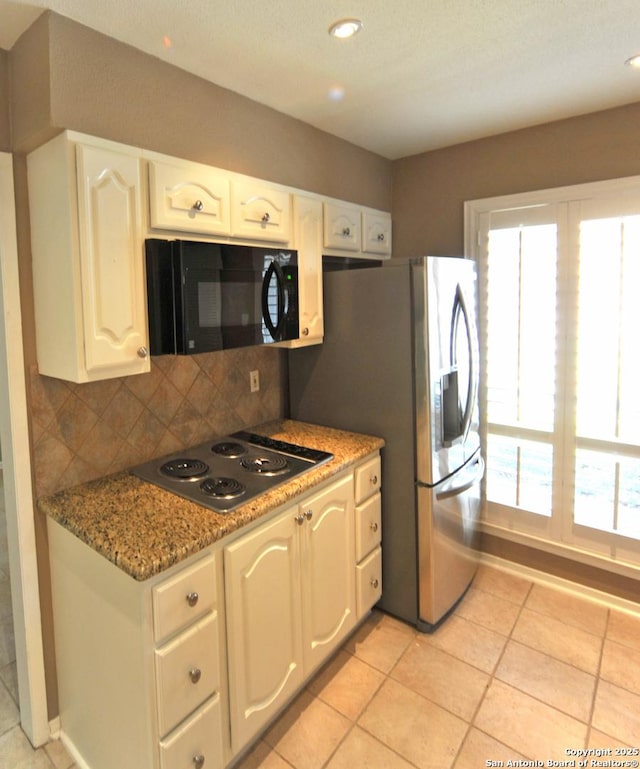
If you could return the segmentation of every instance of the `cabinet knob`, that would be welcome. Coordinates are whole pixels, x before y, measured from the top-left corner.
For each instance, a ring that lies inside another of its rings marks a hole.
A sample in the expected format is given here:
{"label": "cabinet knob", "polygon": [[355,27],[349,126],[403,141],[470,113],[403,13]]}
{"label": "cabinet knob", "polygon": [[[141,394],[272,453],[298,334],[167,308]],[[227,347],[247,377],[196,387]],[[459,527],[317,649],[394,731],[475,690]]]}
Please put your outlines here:
{"label": "cabinet knob", "polygon": [[143,346],[141,346],[137,351],[137,355],[142,359],[143,359],[147,358],[149,353],[147,348]]}
{"label": "cabinet knob", "polygon": [[380,242],[384,242],[385,238],[384,232],[383,234],[382,232],[377,235],[377,240]]}
{"label": "cabinet knob", "polygon": [[372,578],[370,582],[371,586],[375,589],[377,589],[379,585],[379,581],[376,577]]}
{"label": "cabinet knob", "polygon": [[192,668],[189,672],[189,677],[191,681],[193,684],[197,684],[199,681],[201,677],[201,670],[198,668]]}
{"label": "cabinet knob", "polygon": [[302,336],[308,336],[310,332],[308,327],[306,327],[302,329]]}
{"label": "cabinet knob", "polygon": [[262,220],[263,224],[267,224],[270,220],[270,214],[267,212],[266,211],[262,217]]}
{"label": "cabinet knob", "polygon": [[378,531],[378,525],[376,521],[370,523],[370,528],[374,533]]}
{"label": "cabinet knob", "polygon": [[186,597],[187,602],[190,607],[195,607],[198,602],[199,598],[199,594],[197,592],[193,591],[193,592],[188,593]]}
{"label": "cabinet knob", "polygon": [[306,520],[305,513],[300,513],[295,517],[295,521],[299,524],[297,525],[302,525],[305,521]]}
{"label": "cabinet knob", "polygon": [[351,231],[350,227],[344,227],[342,231],[342,235],[346,237],[348,237],[351,235]]}
{"label": "cabinet knob", "polygon": [[205,761],[205,757],[201,754],[198,754],[193,757],[193,762],[195,769],[201,769],[204,765]]}
{"label": "cabinet knob", "polygon": [[308,521],[312,519],[313,515],[313,511],[310,509],[306,511],[305,511],[304,515],[306,519]]}
{"label": "cabinet knob", "polygon": [[377,475],[373,475],[370,479],[372,486],[377,486],[378,482],[378,477]]}
{"label": "cabinet knob", "polygon": [[197,211],[202,211],[204,206],[203,207],[203,202],[200,200],[196,200],[193,205],[192,208]]}

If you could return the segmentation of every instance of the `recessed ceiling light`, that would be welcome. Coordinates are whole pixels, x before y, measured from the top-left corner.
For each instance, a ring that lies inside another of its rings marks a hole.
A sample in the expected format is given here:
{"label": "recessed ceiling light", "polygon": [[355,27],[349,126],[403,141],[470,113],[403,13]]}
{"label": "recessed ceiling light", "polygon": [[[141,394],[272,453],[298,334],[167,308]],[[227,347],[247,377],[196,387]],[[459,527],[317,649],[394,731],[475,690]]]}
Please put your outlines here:
{"label": "recessed ceiling light", "polygon": [[640,54],[636,54],[625,61],[626,65],[631,67],[640,69]]}
{"label": "recessed ceiling light", "polygon": [[329,30],[329,34],[335,37],[342,39],[350,38],[362,29],[363,24],[360,20],[352,18],[339,20],[330,26]]}

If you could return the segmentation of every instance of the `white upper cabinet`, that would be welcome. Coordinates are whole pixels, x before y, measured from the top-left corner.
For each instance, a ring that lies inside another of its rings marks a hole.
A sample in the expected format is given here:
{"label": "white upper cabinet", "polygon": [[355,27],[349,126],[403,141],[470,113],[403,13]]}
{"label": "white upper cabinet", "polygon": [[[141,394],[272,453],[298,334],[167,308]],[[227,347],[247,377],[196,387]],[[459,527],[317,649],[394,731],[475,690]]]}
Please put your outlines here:
{"label": "white upper cabinet", "polygon": [[285,190],[251,179],[244,180],[234,179],[232,183],[232,206],[231,215],[232,233],[234,237],[288,244],[291,238],[291,194]]}
{"label": "white upper cabinet", "polygon": [[361,250],[361,216],[359,207],[344,203],[324,203],[324,245],[329,248],[357,252]]}
{"label": "white upper cabinet", "polygon": [[391,256],[391,217],[389,213],[338,201],[324,201],[324,253],[328,255],[355,257],[387,258]]}
{"label": "white upper cabinet", "polygon": [[231,230],[230,202],[231,196],[229,175],[224,171],[201,164],[178,160],[160,159],[150,156],[148,162],[149,186],[149,212],[151,228],[215,235],[229,235]]}
{"label": "white upper cabinet", "polygon": [[150,366],[147,350],[147,325],[144,274],[141,159],[139,151],[66,131],[28,156],[28,172],[38,368],[41,374],[76,382],[84,382],[146,372]]}
{"label": "white upper cabinet", "polygon": [[369,209],[363,209],[362,214],[362,250],[368,253],[377,254],[384,256],[390,256],[391,252],[391,218],[389,213],[373,211]]}

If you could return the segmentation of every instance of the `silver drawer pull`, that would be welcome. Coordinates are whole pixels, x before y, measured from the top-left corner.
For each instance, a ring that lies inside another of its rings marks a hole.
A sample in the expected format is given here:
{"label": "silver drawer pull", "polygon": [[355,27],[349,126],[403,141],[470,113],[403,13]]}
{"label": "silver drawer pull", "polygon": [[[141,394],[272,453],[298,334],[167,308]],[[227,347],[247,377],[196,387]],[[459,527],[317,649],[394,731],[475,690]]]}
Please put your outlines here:
{"label": "silver drawer pull", "polygon": [[193,756],[193,762],[195,769],[200,769],[204,766],[205,760],[205,759],[204,755],[200,754]]}
{"label": "silver drawer pull", "polygon": [[199,594],[197,592],[193,591],[193,592],[188,593],[186,597],[187,602],[190,607],[195,607],[198,602],[199,598]]}
{"label": "silver drawer pull", "polygon": [[379,581],[376,577],[372,578],[370,583],[373,588],[376,589],[377,589],[379,585]]}
{"label": "silver drawer pull", "polygon": [[196,200],[192,207],[194,210],[198,211],[202,211],[204,206],[203,207],[203,202],[200,200]]}
{"label": "silver drawer pull", "polygon": [[372,486],[377,486],[378,482],[378,477],[377,475],[373,475],[370,479]]}
{"label": "silver drawer pull", "polygon": [[378,531],[378,525],[376,521],[370,523],[370,528],[374,533]]}
{"label": "silver drawer pull", "polygon": [[146,359],[147,358],[149,353],[147,348],[143,346],[142,346],[138,348],[137,353],[138,357],[142,359]]}
{"label": "silver drawer pull", "polygon": [[265,212],[263,216],[261,221],[265,224],[267,224],[270,220],[270,214],[267,212]]}
{"label": "silver drawer pull", "polygon": [[379,233],[377,236],[377,240],[380,242],[384,242],[385,238],[385,237],[384,233]]}
{"label": "silver drawer pull", "polygon": [[304,513],[301,513],[296,516],[295,517],[295,521],[296,521],[298,525],[302,525],[305,521],[306,520],[305,515]]}
{"label": "silver drawer pull", "polygon": [[198,668],[192,668],[189,672],[189,677],[190,679],[193,684],[197,684],[199,681],[201,677],[201,670]]}
{"label": "silver drawer pull", "polygon": [[342,231],[342,235],[346,237],[348,237],[351,235],[351,231],[350,227],[344,227]]}
{"label": "silver drawer pull", "polygon": [[311,520],[311,519],[313,516],[313,511],[310,509],[306,511],[304,515],[305,515],[306,520]]}

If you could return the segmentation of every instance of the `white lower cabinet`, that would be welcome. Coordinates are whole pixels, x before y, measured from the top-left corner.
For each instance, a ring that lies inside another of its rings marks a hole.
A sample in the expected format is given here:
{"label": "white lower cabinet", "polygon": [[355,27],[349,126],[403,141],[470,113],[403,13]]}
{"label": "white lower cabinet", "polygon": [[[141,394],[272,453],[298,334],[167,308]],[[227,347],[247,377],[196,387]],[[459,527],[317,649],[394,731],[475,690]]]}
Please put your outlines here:
{"label": "white lower cabinet", "polygon": [[343,472],[245,533],[238,532],[146,582],[137,582],[50,518],[48,524],[61,738],[78,765],[87,769],[223,769],[249,745],[345,639],[380,596],[381,578],[379,486],[380,459],[377,453]]}
{"label": "white lower cabinet", "polygon": [[355,576],[353,568],[353,477],[350,473],[327,488],[288,509],[273,521],[225,548],[225,588],[226,592],[231,735],[233,753],[242,749],[297,690],[308,676],[344,638],[355,625]]}

